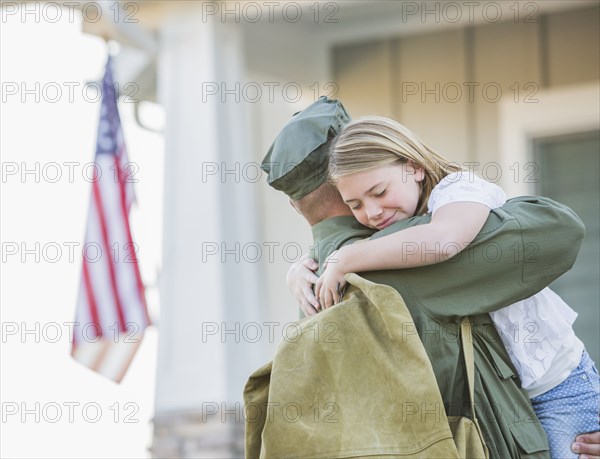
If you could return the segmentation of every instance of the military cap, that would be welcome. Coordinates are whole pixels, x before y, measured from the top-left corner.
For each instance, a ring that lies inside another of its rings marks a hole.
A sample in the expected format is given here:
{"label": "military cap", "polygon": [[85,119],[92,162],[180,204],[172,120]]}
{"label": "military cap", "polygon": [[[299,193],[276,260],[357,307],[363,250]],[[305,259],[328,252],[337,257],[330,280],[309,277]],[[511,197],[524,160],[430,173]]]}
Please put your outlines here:
{"label": "military cap", "polygon": [[270,186],[285,193],[293,200],[298,200],[310,193],[326,181],[328,173],[328,158],[329,154],[327,144],[329,138],[336,135],[351,119],[339,100],[329,100],[325,95],[321,98],[302,111],[297,113],[286,123],[271,146],[261,165],[262,169],[268,174],[267,181]]}

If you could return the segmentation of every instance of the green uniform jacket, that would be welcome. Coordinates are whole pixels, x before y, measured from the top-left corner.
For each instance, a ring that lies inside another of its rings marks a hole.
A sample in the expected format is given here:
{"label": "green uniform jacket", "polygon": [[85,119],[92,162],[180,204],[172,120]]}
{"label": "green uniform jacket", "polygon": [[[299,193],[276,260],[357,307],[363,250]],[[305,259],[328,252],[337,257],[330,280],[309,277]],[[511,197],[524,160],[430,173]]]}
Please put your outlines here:
{"label": "green uniform jacket", "polygon": [[[447,413],[452,416],[469,415],[464,363],[457,334],[461,316],[471,316],[475,355],[475,389],[476,411],[491,457],[501,459],[523,457],[549,457],[547,439],[538,421],[488,313],[535,294],[573,266],[583,238],[584,228],[579,218],[568,208],[548,199],[539,197],[522,197],[509,200],[504,206],[492,211],[484,227],[473,243],[459,255],[445,262],[413,269],[360,273],[371,282],[390,285],[400,293],[414,321],[414,326],[409,323],[397,332],[404,334],[418,333],[432,365]],[[332,251],[346,244],[371,236],[373,231],[360,225],[351,217],[335,217],[319,223],[312,228],[317,249],[315,256],[320,266]],[[376,237],[429,221],[426,215],[398,222],[372,236]],[[524,336],[523,324],[515,324],[520,330],[519,336]]]}

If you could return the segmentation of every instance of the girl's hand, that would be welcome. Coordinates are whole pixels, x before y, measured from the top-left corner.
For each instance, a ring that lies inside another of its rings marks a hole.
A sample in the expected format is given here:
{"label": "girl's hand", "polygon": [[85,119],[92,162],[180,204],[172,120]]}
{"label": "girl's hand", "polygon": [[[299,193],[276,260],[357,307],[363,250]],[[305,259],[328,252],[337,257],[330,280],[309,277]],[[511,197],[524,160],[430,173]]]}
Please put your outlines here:
{"label": "girl's hand", "polygon": [[341,251],[339,250],[333,252],[327,259],[325,263],[325,269],[321,276],[316,283],[315,290],[319,297],[320,303],[324,308],[328,308],[340,302],[342,297],[341,293],[342,289],[346,283],[344,277],[346,273],[343,269],[342,264],[340,259]]}
{"label": "girl's hand", "polygon": [[600,457],[600,430],[595,432],[581,435],[579,435],[576,439],[571,448],[572,452],[579,454],[578,458],[592,459]]}
{"label": "girl's hand", "polygon": [[313,291],[313,287],[318,278],[314,272],[318,269],[318,263],[307,254],[291,266],[287,274],[286,281],[288,288],[295,298],[300,308],[306,316],[310,316],[316,314],[319,309],[319,303]]}

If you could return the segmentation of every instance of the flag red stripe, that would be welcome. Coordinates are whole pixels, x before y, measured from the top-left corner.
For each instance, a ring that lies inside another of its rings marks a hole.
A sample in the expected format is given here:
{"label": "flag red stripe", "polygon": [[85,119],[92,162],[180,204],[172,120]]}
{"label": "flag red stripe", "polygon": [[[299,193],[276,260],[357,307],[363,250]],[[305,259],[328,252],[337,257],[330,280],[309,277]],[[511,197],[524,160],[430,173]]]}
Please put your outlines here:
{"label": "flag red stripe", "polygon": [[[145,289],[141,277],[137,256],[133,242],[130,225],[125,223],[127,242],[131,249],[134,260],[132,268],[135,275],[138,295],[143,307],[143,311],[147,326],[151,324],[148,312],[145,297]],[[126,201],[125,179],[123,176],[120,161],[122,150],[120,150],[115,158],[115,166],[117,171],[120,190],[120,196],[122,217],[125,222],[128,222],[128,211]]]}
{"label": "flag red stripe", "polygon": [[124,333],[127,329],[123,309],[118,292],[115,272],[112,258],[109,254],[109,241],[103,205],[97,180],[92,183],[94,200],[98,214],[98,218],[100,225],[103,243],[107,256],[103,256],[106,260],[109,271],[110,285],[116,306],[120,329]]}
{"label": "flag red stripe", "polygon": [[[89,307],[90,314],[93,322],[96,325],[95,330],[98,335],[96,336],[102,336],[103,333],[99,317],[97,305],[94,293],[93,285],[91,281],[87,264],[88,262],[84,254],[82,265],[82,272],[85,292],[87,300]],[[75,340],[76,334],[74,334],[74,346],[75,344]],[[84,323],[80,325],[85,326]]]}

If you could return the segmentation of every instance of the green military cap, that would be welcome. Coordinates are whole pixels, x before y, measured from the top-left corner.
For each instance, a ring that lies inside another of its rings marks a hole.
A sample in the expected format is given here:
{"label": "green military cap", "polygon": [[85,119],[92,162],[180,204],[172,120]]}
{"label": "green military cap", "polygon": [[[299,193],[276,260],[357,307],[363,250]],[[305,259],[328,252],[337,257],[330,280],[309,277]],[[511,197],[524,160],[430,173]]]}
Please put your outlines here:
{"label": "green military cap", "polygon": [[298,200],[311,192],[326,181],[328,173],[328,155],[327,142],[330,135],[334,137],[351,119],[339,100],[329,100],[325,95],[302,111],[295,114],[286,124],[276,138],[262,162],[261,167],[268,175],[267,181],[272,187],[285,193],[293,200]]}

